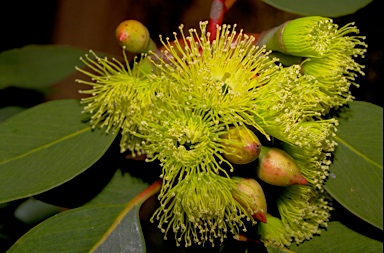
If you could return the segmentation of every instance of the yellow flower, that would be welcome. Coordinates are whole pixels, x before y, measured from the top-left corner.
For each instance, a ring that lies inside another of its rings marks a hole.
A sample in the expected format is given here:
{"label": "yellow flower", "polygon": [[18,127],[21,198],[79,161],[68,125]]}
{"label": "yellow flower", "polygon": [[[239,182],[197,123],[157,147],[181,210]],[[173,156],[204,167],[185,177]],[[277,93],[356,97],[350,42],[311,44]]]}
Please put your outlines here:
{"label": "yellow flower", "polygon": [[188,38],[181,32],[182,39],[178,42],[175,32],[175,41],[171,44],[168,37],[164,43],[164,49],[162,56],[154,55],[150,57],[154,63],[173,83],[171,88],[175,90],[175,96],[184,100],[189,107],[202,109],[204,113],[212,116],[214,121],[230,122],[234,121],[254,127],[263,134],[263,130],[253,119],[253,115],[258,112],[254,102],[258,95],[257,89],[266,84],[279,69],[274,63],[276,61],[267,57],[268,53],[265,49],[255,46],[255,38],[235,31],[235,27],[224,25],[218,28],[216,40],[210,43],[209,34],[206,30],[207,22],[200,22],[201,35],[199,36],[196,30],[190,29]]}
{"label": "yellow flower", "polygon": [[83,113],[88,113],[92,115],[90,121],[92,128],[104,128],[107,133],[111,130],[116,131],[122,130],[121,151],[123,152],[129,148],[135,156],[134,151],[141,152],[136,145],[140,140],[130,134],[128,130],[136,130],[137,126],[134,119],[138,115],[143,114],[148,106],[152,104],[152,99],[156,94],[161,94],[163,86],[150,78],[151,68],[145,56],[141,57],[140,60],[134,59],[132,70],[124,51],[125,66],[116,59],[100,58],[92,51],[90,51],[92,57],[86,55],[85,59],[80,58],[90,70],[86,70],[77,68],[77,70],[90,77],[91,81],[81,80],[75,80],[79,83],[89,85],[92,89],[79,91],[80,93],[89,95],[80,101],[85,104]]}
{"label": "yellow flower", "polygon": [[[264,34],[258,43],[265,46],[258,47],[254,38],[235,30],[235,26],[224,25],[217,28],[217,38],[211,42],[206,22],[201,22],[199,32],[192,28],[186,37],[181,28],[180,40],[175,32],[175,42],[167,38],[163,41],[163,51],[149,52],[149,57],[145,56],[131,69],[125,56],[125,65],[113,60],[87,57],[84,61],[91,71],[79,70],[90,77],[91,81],[78,81],[92,86],[92,90],[82,91],[92,96],[83,99],[84,112],[91,113],[91,127],[106,127],[106,131],[122,131],[121,151],[128,150],[146,155],[148,162],[158,160],[162,168],[163,185],[159,197],[161,205],[151,218],[159,220],[159,225],[166,238],[169,231],[173,232],[178,246],[183,241],[185,245],[223,242],[229,232],[237,237],[240,231],[245,229],[245,219],[255,223],[250,206],[242,206],[233,197],[233,193],[245,203],[249,196],[236,191],[236,181],[228,175],[235,169],[223,154],[230,152],[226,147],[228,140],[222,137],[233,127],[245,126],[273,141],[294,158],[308,184],[282,187],[276,202],[278,212],[275,217],[268,216],[266,224],[259,224],[257,229],[262,241],[282,246],[289,246],[292,241],[299,243],[319,233],[328,223],[331,208],[329,198],[323,190],[324,181],[328,175],[331,154],[337,144],[333,139],[338,123],[336,119],[325,117],[331,109],[343,105],[352,99],[349,88],[357,74],[362,74],[362,66],[355,62],[354,57],[364,55],[366,46],[361,36],[346,36],[359,31],[351,24],[339,29],[330,19],[321,17],[307,17],[290,21]],[[270,59],[267,49],[305,58],[302,63],[284,67],[275,59]]]}
{"label": "yellow flower", "polygon": [[315,82],[313,82],[314,89],[318,89],[318,94],[322,93],[320,99],[323,109],[321,114],[325,115],[329,113],[330,109],[339,107],[354,99],[349,90],[351,84],[358,86],[355,82],[355,77],[359,74],[364,75],[362,69],[365,67],[356,62],[355,58],[364,56],[367,47],[364,36],[358,36],[359,30],[352,22],[340,28],[329,18],[317,16],[309,16],[288,21],[279,26],[262,33],[257,43],[259,45],[266,45],[267,49],[275,51],[272,54],[280,57],[282,63],[285,65],[297,64],[301,66],[301,73],[315,77]]}
{"label": "yellow flower", "polygon": [[174,234],[177,246],[184,241],[186,247],[190,246],[194,243],[199,244],[203,244],[208,241],[214,246],[215,242],[223,243],[228,233],[232,234],[236,239],[240,233],[247,231],[243,220],[251,221],[255,222],[252,217],[253,210],[249,207],[245,208],[232,197],[233,191],[237,191],[236,194],[247,200],[247,196],[237,190],[235,181],[229,178],[218,175],[212,172],[204,172],[190,171],[190,173],[181,180],[172,188],[168,190],[164,196],[160,198],[161,207],[156,210],[151,220],[155,218],[160,221],[158,226],[165,235],[164,238],[167,239],[167,234],[170,229]]}

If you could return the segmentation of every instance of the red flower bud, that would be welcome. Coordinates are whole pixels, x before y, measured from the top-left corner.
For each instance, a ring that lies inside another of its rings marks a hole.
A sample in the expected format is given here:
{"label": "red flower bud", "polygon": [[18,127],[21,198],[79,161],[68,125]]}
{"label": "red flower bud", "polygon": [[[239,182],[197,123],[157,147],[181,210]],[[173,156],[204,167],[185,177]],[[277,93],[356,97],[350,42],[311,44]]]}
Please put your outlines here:
{"label": "red flower bud", "polygon": [[263,181],[272,185],[279,186],[288,186],[296,184],[300,184],[303,185],[307,184],[307,180],[302,176],[300,169],[293,158],[289,154],[282,150],[277,148],[271,148],[262,146],[260,154],[259,161],[256,172],[258,177]]}
{"label": "red flower bud", "polygon": [[246,195],[250,197],[250,201],[242,198],[240,194],[235,191],[233,193],[233,198],[238,202],[245,208],[250,207],[253,212],[252,216],[256,219],[261,221],[265,223],[266,221],[267,209],[267,205],[265,196],[263,190],[260,185],[255,179],[251,178],[243,178],[235,177],[234,180],[239,180],[237,184],[237,190]]}
{"label": "red flower bud", "polygon": [[250,130],[243,126],[238,127],[231,127],[228,133],[221,136],[224,139],[229,140],[226,142],[224,142],[225,147],[224,156],[229,162],[236,164],[246,164],[256,160],[258,158],[261,148],[261,144],[259,140],[255,134]]}

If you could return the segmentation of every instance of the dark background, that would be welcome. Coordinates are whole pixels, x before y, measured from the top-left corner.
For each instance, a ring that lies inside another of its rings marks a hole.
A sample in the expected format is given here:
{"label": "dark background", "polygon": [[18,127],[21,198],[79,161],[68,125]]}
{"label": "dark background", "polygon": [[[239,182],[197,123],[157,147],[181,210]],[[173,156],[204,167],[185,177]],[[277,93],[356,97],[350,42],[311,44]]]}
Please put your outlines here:
{"label": "dark background", "polygon": [[[185,24],[185,30],[198,26],[199,21],[208,19],[211,1],[207,0],[108,0],[43,0],[41,1],[3,1],[0,5],[1,14],[0,19],[0,52],[9,49],[21,47],[30,44],[56,44],[69,45],[117,55],[121,55],[121,49],[115,41],[114,30],[119,23],[126,19],[137,19],[146,25],[154,41],[159,44],[158,34],[172,37],[172,32],[178,31],[178,27],[181,23]],[[335,23],[342,25],[355,21],[362,34],[366,36],[369,47],[365,58],[357,60],[366,66],[365,76],[359,76],[357,80],[361,87],[357,89],[353,87],[352,91],[357,100],[362,100],[383,106],[380,87],[383,83],[383,52],[382,39],[384,32],[384,27],[381,15],[383,10],[381,0],[375,0],[354,14],[334,19]],[[258,0],[238,0],[225,16],[225,23],[236,23],[247,32],[259,33],[298,16],[278,10]],[[78,98],[78,84],[73,83],[76,74],[55,85],[49,94],[42,99]],[[20,103],[26,103],[26,98],[19,92]],[[0,95],[0,100],[9,99],[8,93],[6,97]],[[14,104],[19,102],[12,98]]]}
{"label": "dark background", "polygon": [[[0,2],[0,52],[10,49],[22,47],[30,44],[53,44],[68,45],[103,52],[114,55],[121,55],[121,49],[115,41],[114,30],[121,21],[128,19],[137,19],[146,25],[155,42],[160,45],[158,35],[173,37],[172,32],[178,31],[178,27],[182,22],[186,30],[192,27],[198,27],[199,21],[208,20],[211,0],[51,0],[29,1],[9,1]],[[372,3],[353,14],[334,19],[334,22],[342,26],[350,22],[355,22],[362,35],[367,36],[368,51],[365,58],[357,60],[366,67],[364,76],[359,76],[356,82],[360,84],[360,88],[352,87],[352,92],[356,99],[366,101],[383,106],[381,87],[383,83],[383,45],[384,25],[382,20],[383,10],[381,0],[374,0]],[[265,4],[260,0],[238,0],[225,16],[225,23],[237,23],[239,28],[243,28],[245,32],[258,33],[300,16],[281,11]],[[78,98],[79,87],[74,81],[78,74],[75,74],[54,85],[50,92],[42,94],[32,91],[27,91],[11,88],[0,90],[0,108],[7,105],[31,106],[46,100],[73,98]],[[8,226],[1,227],[4,220],[13,216],[14,209],[19,205],[21,201],[15,201],[5,208],[0,205],[0,252],[4,251],[30,227],[14,219],[7,222]],[[343,212],[343,216],[333,215],[338,220],[357,220]],[[370,236],[376,239],[372,234],[382,235],[382,232],[368,227],[365,231],[371,231]],[[353,226],[363,228],[368,226],[359,221]],[[338,210],[343,208],[338,206]]]}

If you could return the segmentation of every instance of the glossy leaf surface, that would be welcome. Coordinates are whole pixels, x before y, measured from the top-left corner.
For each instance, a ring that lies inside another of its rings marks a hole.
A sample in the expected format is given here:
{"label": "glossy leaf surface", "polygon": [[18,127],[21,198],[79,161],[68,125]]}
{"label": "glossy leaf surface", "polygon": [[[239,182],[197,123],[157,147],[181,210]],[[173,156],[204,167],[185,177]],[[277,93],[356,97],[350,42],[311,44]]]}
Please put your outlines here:
{"label": "glossy leaf surface", "polygon": [[125,173],[120,170],[117,170],[113,177],[110,181],[97,196],[94,197],[91,201],[86,204],[88,206],[92,205],[111,204],[124,204],[128,200],[132,199],[147,188],[150,185],[141,179],[130,175],[129,173]]}
{"label": "glossy leaf surface", "polygon": [[0,124],[0,203],[31,196],[46,191],[67,181],[84,171],[97,161],[105,152],[115,138],[114,134],[105,134],[104,130],[93,131],[86,120],[85,116],[81,113],[82,107],[77,100],[58,100],[44,103],[15,115]]}
{"label": "glossy leaf surface", "polygon": [[0,122],[1,122],[14,115],[26,109],[23,109],[25,108],[14,106],[9,106],[0,109]]}
{"label": "glossy leaf surface", "polygon": [[370,238],[360,234],[350,229],[339,222],[330,222],[327,229],[321,232],[320,236],[316,236],[310,240],[303,243],[298,246],[294,243],[290,248],[291,250],[298,253],[311,253],[315,252],[328,253],[340,252],[357,253],[378,253],[383,252],[383,243],[379,241],[374,240]]}
{"label": "glossy leaf surface", "polygon": [[160,189],[161,184],[159,180],[126,204],[116,204],[91,206],[79,208],[64,212],[45,221],[32,229],[15,243],[8,252],[32,252],[100,252],[116,253],[125,252],[145,252],[145,241],[141,229],[140,220],[138,212],[141,205],[145,200],[157,193]]}
{"label": "glossy leaf surface", "polygon": [[266,3],[278,9],[295,14],[306,16],[313,15],[317,15],[329,17],[338,17],[346,15],[351,14],[362,8],[373,1],[371,0],[340,0],[336,1],[332,0],[318,0],[314,1],[302,0],[292,0],[288,1],[284,0],[262,0]]}
{"label": "glossy leaf surface", "polygon": [[383,230],[383,111],[381,107],[369,103],[354,101],[349,106],[340,112],[339,123],[337,135],[335,139],[338,143],[334,156],[334,160],[330,169],[331,173],[325,185],[326,190],[341,204],[351,212],[362,219]]}
{"label": "glossy leaf surface", "polygon": [[8,50],[0,53],[0,89],[2,89],[10,86],[23,88],[36,89],[46,87],[58,81],[75,72],[75,65],[80,67],[84,64],[78,59],[85,54],[86,50],[67,46],[49,45],[30,45],[25,47],[16,49]]}

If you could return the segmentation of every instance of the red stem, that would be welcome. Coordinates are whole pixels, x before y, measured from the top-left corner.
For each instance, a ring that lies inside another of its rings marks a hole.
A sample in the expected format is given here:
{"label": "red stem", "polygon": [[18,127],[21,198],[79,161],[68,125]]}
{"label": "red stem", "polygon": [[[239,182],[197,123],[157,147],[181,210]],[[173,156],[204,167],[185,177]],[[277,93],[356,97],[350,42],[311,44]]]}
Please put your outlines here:
{"label": "red stem", "polygon": [[212,4],[211,6],[209,22],[208,27],[208,31],[211,35],[210,36],[210,42],[211,42],[216,39],[217,33],[217,25],[221,26],[223,21],[224,15],[233,5],[236,1],[237,0],[212,0]]}
{"label": "red stem", "polygon": [[227,10],[227,8],[225,4],[225,0],[212,0],[212,3],[210,12],[210,16],[207,30],[210,34],[210,42],[211,42],[216,39],[217,34],[217,25],[221,26],[223,21],[224,15]]}

